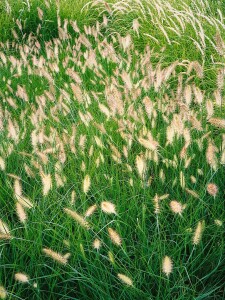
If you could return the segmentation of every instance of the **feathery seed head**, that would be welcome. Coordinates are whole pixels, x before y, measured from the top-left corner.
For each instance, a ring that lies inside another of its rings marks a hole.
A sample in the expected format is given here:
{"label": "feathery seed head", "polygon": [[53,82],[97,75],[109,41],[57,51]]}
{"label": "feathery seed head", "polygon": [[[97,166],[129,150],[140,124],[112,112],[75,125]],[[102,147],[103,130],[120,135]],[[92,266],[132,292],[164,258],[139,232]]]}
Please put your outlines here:
{"label": "feathery seed head", "polygon": [[7,295],[7,293],[6,289],[2,286],[0,286],[0,299],[6,299]]}
{"label": "feathery seed head", "polygon": [[129,286],[133,286],[133,282],[132,279],[125,275],[120,273],[117,274],[117,275],[120,280],[124,283]]}
{"label": "feathery seed head", "polygon": [[117,214],[116,212],[115,205],[112,203],[108,201],[104,201],[101,203],[101,207],[102,211],[108,214]]}
{"label": "feathery seed head", "polygon": [[170,202],[170,207],[172,211],[176,214],[182,215],[180,214],[183,212],[184,208],[184,206],[179,202],[175,200],[174,200]]}
{"label": "feathery seed head", "polygon": [[21,223],[25,223],[27,219],[27,215],[26,212],[23,207],[18,201],[16,204],[16,209],[17,215]]}
{"label": "feathery seed head", "polygon": [[15,179],[14,184],[14,192],[17,196],[21,196],[22,194],[22,189],[20,181],[21,180]]}
{"label": "feathery seed head", "polygon": [[214,221],[217,226],[221,227],[223,224],[224,223],[220,220],[216,219]]}
{"label": "feathery seed head", "polygon": [[215,126],[220,128],[225,129],[225,119],[215,118],[210,118],[208,121],[209,123]]}
{"label": "feathery seed head", "polygon": [[172,271],[173,265],[171,258],[167,256],[165,256],[163,260],[162,267],[163,273],[167,274],[165,275],[168,276],[169,276]]}
{"label": "feathery seed head", "polygon": [[90,188],[91,183],[90,178],[90,176],[88,175],[86,175],[83,182],[83,190],[85,194],[87,194]]}
{"label": "feathery seed head", "polygon": [[137,155],[136,158],[136,166],[138,171],[138,175],[139,174],[142,179],[144,175],[146,170],[146,162],[143,156],[141,156]]}
{"label": "feathery seed head", "polygon": [[67,208],[64,208],[65,213],[71,217],[76,221],[83,227],[87,229],[91,228],[90,227],[88,222],[80,215],[76,212]]}
{"label": "feathery seed head", "polygon": [[122,242],[121,238],[117,232],[111,228],[108,228],[108,232],[111,240],[115,245],[120,246],[121,246]]}
{"label": "feathery seed head", "polygon": [[99,250],[101,246],[101,241],[100,240],[96,238],[93,243],[93,247],[94,249]]}
{"label": "feathery seed head", "polygon": [[23,283],[28,283],[29,281],[29,276],[24,273],[16,273],[15,276],[15,280],[20,282]]}
{"label": "feathery seed head", "polygon": [[10,234],[10,231],[7,225],[6,226],[6,222],[5,224],[0,218],[0,233],[6,234]]}
{"label": "feathery seed head", "polygon": [[48,256],[59,263],[64,265],[67,264],[68,260],[68,256],[67,255],[65,256],[62,255],[57,252],[56,252],[51,249],[47,248],[43,248],[43,250],[42,251]]}
{"label": "feathery seed head", "polygon": [[192,240],[194,245],[198,245],[200,243],[203,231],[205,226],[205,222],[203,221],[199,221],[197,225],[196,229],[193,236],[193,240]]}
{"label": "feathery seed head", "polygon": [[85,217],[89,217],[94,213],[97,208],[97,205],[95,204],[91,206],[90,206],[85,213],[84,217],[85,215]]}
{"label": "feathery seed head", "polygon": [[42,171],[40,175],[41,175],[41,176],[43,187],[43,195],[46,196],[47,196],[52,186],[52,183],[51,174],[44,174]]}
{"label": "feathery seed head", "polygon": [[207,186],[207,192],[211,195],[215,197],[217,195],[218,191],[218,187],[213,183],[209,183]]}
{"label": "feathery seed head", "polygon": [[71,204],[74,204],[75,202],[76,194],[74,190],[73,190],[71,194]]}

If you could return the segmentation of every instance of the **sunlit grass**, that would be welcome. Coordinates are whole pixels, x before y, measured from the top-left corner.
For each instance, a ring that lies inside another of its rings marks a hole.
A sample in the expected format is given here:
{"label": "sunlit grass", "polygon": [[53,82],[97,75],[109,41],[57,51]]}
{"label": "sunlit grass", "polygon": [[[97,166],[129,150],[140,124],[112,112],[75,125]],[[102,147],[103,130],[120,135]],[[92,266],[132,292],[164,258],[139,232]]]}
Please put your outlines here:
{"label": "sunlit grass", "polygon": [[[224,20],[215,17],[215,11],[205,4],[198,7],[216,23],[210,26],[203,22],[204,33],[212,42],[209,47],[194,48],[187,37],[201,38],[184,16],[185,33],[179,37],[168,31],[168,38],[154,26],[149,27],[149,21],[140,16],[140,2],[126,1],[130,6],[126,13],[114,3],[108,6],[101,2],[91,14],[91,3],[79,2],[74,9],[74,14],[68,15],[70,2],[61,2],[57,21],[57,3],[37,1],[16,4],[24,7],[31,3],[30,12],[23,8],[21,19],[14,20],[15,30],[7,42],[5,38],[0,45],[0,237],[1,260],[0,285],[0,298],[17,299],[223,299],[225,267],[224,212],[225,148],[224,65]],[[199,24],[194,5],[191,0],[194,24]],[[84,28],[80,10],[85,14],[88,22]],[[12,2],[8,1],[13,11],[20,11]],[[3,22],[11,22],[7,15]],[[146,1],[144,8],[145,14],[148,7]],[[152,34],[153,40],[144,34]],[[176,18],[177,9],[171,17]]]}

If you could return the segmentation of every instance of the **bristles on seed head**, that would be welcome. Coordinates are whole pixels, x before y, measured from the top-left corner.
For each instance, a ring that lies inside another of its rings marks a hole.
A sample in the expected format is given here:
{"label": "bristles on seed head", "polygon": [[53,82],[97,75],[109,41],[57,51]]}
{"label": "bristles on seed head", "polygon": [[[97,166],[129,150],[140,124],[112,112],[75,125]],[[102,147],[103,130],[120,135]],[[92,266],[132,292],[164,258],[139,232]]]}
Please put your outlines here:
{"label": "bristles on seed head", "polygon": [[27,219],[27,215],[22,205],[18,202],[16,204],[16,209],[17,215],[21,223],[25,223]]}
{"label": "bristles on seed head", "polygon": [[115,205],[112,203],[108,201],[104,201],[101,203],[101,207],[102,211],[108,214],[116,214],[116,212]]}
{"label": "bristles on seed head", "polygon": [[41,176],[43,187],[43,195],[46,196],[49,192],[52,186],[52,183],[51,174],[45,174],[42,172],[41,171]]}
{"label": "bristles on seed head", "polygon": [[141,156],[137,155],[136,158],[136,165],[138,173],[139,174],[142,179],[145,173],[146,167],[146,162],[143,156]]}
{"label": "bristles on seed head", "polygon": [[24,273],[16,273],[15,276],[15,280],[20,282],[23,283],[28,283],[29,281],[29,276]]}
{"label": "bristles on seed head", "polygon": [[89,191],[91,183],[90,178],[90,176],[88,175],[86,175],[83,182],[83,190],[85,194]]}
{"label": "bristles on seed head", "polygon": [[183,211],[184,207],[180,202],[179,202],[175,200],[174,200],[170,202],[170,207],[172,211],[176,214],[180,214],[180,216]]}
{"label": "bristles on seed head", "polygon": [[165,275],[168,276],[169,276],[172,271],[173,265],[171,258],[167,256],[165,256],[163,260],[162,267],[163,273],[167,274]]}
{"label": "bristles on seed head", "polygon": [[7,225],[0,219],[0,233],[6,234],[10,234],[10,231]]}
{"label": "bristles on seed head", "polygon": [[87,229],[91,228],[90,227],[88,222],[80,215],[78,213],[67,208],[64,208],[65,213],[71,217],[76,221],[83,227]]}
{"label": "bristles on seed head", "polygon": [[23,206],[30,209],[31,207],[32,209],[33,205],[30,200],[25,197],[21,195],[22,196],[16,196],[17,201]]}
{"label": "bristles on seed head", "polygon": [[206,157],[207,161],[211,167],[215,170],[217,166],[217,159],[216,154],[218,151],[217,147],[216,146],[211,143],[213,142],[209,142],[206,152]]}
{"label": "bristles on seed head", "polygon": [[180,173],[180,184],[182,188],[185,188],[185,177],[182,171]]}
{"label": "bristles on seed head", "polygon": [[17,179],[15,179],[14,184],[14,192],[17,196],[21,196],[22,194],[22,189],[20,181]]}
{"label": "bristles on seed head", "polygon": [[127,276],[123,274],[119,273],[118,275],[117,273],[118,278],[124,283],[129,286],[133,286],[133,282],[132,279]]}
{"label": "bristles on seed head", "polygon": [[75,191],[73,190],[71,194],[71,204],[74,204],[75,203],[76,195]]}
{"label": "bristles on seed head", "polygon": [[101,241],[100,240],[96,238],[93,243],[93,247],[94,249],[99,250],[101,246]]}
{"label": "bristles on seed head", "polygon": [[185,188],[185,191],[189,194],[195,198],[199,198],[199,195],[194,191],[187,188]]}
{"label": "bristles on seed head", "polygon": [[113,264],[111,265],[115,265],[115,261],[114,254],[110,251],[109,250],[108,255],[109,261]]}
{"label": "bristles on seed head", "polygon": [[215,118],[210,118],[208,121],[209,123],[215,126],[220,128],[225,129],[225,119]]}
{"label": "bristles on seed head", "polygon": [[218,187],[213,183],[209,183],[207,186],[207,192],[211,195],[215,197],[217,195],[218,191]]}
{"label": "bristles on seed head", "polygon": [[85,217],[89,217],[90,216],[94,213],[97,208],[97,205],[95,204],[91,206],[90,206],[85,213]]}
{"label": "bristles on seed head", "polygon": [[9,240],[13,237],[9,234],[6,234],[0,233],[0,240]]}
{"label": "bristles on seed head", "polygon": [[64,265],[67,264],[68,261],[68,257],[66,256],[64,256],[48,248],[43,248],[43,250],[42,251],[48,256],[59,263]]}
{"label": "bristles on seed head", "polygon": [[158,195],[156,194],[153,199],[154,205],[155,210],[154,208],[154,210],[155,214],[159,214],[160,213],[160,209],[159,202],[160,200]]}
{"label": "bristles on seed head", "polygon": [[1,156],[0,159],[0,168],[3,172],[5,169],[5,162],[3,158]]}
{"label": "bristles on seed head", "polygon": [[223,224],[224,223],[220,220],[216,219],[214,221],[217,226],[221,227]]}
{"label": "bristles on seed head", "polygon": [[120,246],[122,243],[121,238],[117,232],[111,228],[108,228],[108,232],[111,240],[115,245]]}
{"label": "bristles on seed head", "polygon": [[204,228],[205,222],[203,221],[199,221],[193,236],[193,243],[194,245],[198,245],[200,243],[202,235]]}
{"label": "bristles on seed head", "polygon": [[7,295],[7,293],[6,289],[2,286],[0,286],[0,299],[6,299]]}

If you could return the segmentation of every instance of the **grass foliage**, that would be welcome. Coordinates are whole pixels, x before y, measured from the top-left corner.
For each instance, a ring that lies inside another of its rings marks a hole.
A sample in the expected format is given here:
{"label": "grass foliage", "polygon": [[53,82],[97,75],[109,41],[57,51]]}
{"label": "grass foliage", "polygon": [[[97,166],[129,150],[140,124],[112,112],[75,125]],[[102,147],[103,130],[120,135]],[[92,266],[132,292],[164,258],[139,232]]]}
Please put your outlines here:
{"label": "grass foliage", "polygon": [[19,1],[7,0],[0,3],[0,23],[6,25],[1,33],[0,56],[0,244],[1,253],[0,299],[159,299],[224,299],[225,254],[224,221],[225,144],[224,67],[225,51],[223,2],[218,2],[217,6],[205,1],[107,1]]}

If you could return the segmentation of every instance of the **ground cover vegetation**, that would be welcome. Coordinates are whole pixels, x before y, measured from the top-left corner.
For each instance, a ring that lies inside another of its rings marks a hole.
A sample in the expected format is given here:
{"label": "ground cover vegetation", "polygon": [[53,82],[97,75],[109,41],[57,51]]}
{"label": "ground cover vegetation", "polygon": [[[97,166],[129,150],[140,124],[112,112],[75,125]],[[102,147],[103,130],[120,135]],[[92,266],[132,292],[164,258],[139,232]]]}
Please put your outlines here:
{"label": "ground cover vegetation", "polygon": [[86,1],[19,1],[8,0],[0,2],[0,23],[3,29],[0,34],[0,254],[1,261],[0,282],[0,299],[191,299],[224,299],[225,249],[224,221],[225,217],[225,108],[224,104],[225,44],[224,2],[202,1]]}

